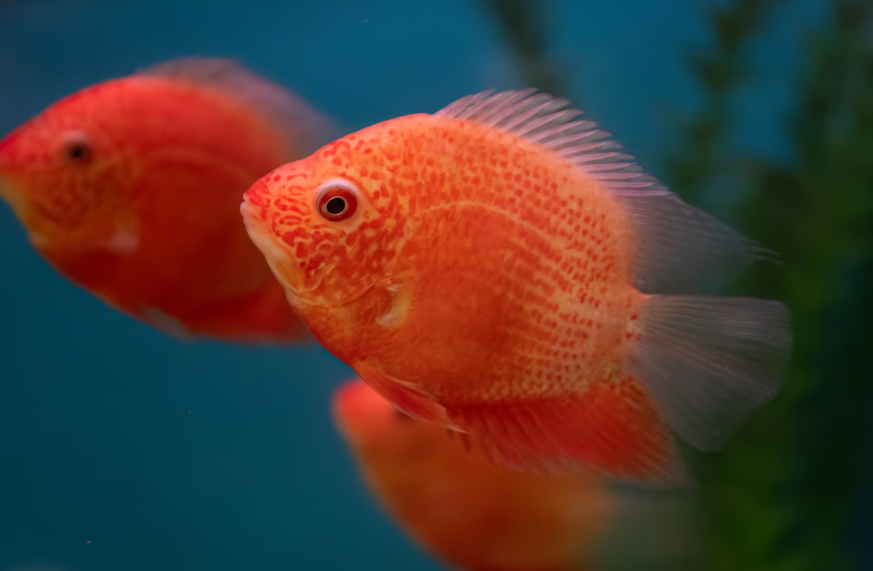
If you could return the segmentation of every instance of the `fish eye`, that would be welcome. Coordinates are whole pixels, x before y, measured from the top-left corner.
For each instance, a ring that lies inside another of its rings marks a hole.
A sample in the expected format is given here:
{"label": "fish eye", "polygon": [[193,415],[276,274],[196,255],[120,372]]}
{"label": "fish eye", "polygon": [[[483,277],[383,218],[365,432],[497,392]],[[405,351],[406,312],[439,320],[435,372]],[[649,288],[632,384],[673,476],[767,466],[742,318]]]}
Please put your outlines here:
{"label": "fish eye", "polygon": [[74,164],[83,164],[88,162],[92,159],[93,152],[90,140],[84,133],[76,132],[68,134],[62,146],[62,156],[65,161]]}
{"label": "fish eye", "polygon": [[327,220],[334,222],[342,221],[351,217],[357,211],[358,197],[358,190],[350,183],[344,180],[337,179],[328,182],[322,185],[317,194],[317,209],[321,216]]}

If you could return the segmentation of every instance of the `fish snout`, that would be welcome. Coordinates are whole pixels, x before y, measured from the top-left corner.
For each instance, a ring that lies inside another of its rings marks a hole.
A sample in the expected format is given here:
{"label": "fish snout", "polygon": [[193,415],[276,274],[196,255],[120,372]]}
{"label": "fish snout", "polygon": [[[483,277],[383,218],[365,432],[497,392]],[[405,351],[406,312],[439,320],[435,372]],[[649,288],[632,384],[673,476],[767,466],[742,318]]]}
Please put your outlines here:
{"label": "fish snout", "polygon": [[243,201],[240,206],[240,212],[247,230],[251,238],[260,249],[264,251],[262,244],[272,233],[268,220],[268,213],[272,203],[269,187],[263,179],[259,179],[243,194]]}
{"label": "fish snout", "polygon": [[2,172],[0,172],[0,199],[6,202],[13,213],[20,221],[26,225],[30,209],[28,200],[25,195],[15,183],[10,179],[3,176]]}
{"label": "fish snout", "polygon": [[240,210],[248,234],[253,243],[262,253],[273,274],[286,289],[292,291],[299,289],[302,276],[299,268],[293,261],[287,250],[287,246],[280,237],[273,230],[268,217],[269,197],[262,191],[253,192],[258,185],[267,186],[260,180],[253,188],[246,192]]}
{"label": "fish snout", "polygon": [[247,223],[252,220],[266,221],[267,213],[271,207],[273,198],[269,187],[265,180],[262,178],[257,181],[244,193],[240,211],[244,219]]}

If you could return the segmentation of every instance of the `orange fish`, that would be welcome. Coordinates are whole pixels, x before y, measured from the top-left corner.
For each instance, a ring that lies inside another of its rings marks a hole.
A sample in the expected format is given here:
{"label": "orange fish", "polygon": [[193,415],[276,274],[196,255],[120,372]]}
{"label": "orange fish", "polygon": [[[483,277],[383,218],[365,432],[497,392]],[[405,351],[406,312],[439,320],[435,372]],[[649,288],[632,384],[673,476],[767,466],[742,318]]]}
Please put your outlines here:
{"label": "orange fish", "polygon": [[415,541],[436,557],[459,569],[470,571],[578,571],[596,542],[613,508],[612,502],[598,479],[590,475],[551,476],[497,469],[483,455],[466,452],[459,439],[448,439],[444,430],[431,424],[415,420],[396,409],[360,380],[345,383],[334,395],[334,418],[358,462],[367,485],[389,513]]}
{"label": "orange fish", "polygon": [[183,58],[119,79],[101,83],[62,99],[0,141],[0,192],[26,228],[33,246],[60,273],[121,311],[173,333],[235,341],[286,342],[308,338],[308,332],[287,304],[284,291],[238,221],[239,199],[250,184],[280,164],[310,154],[332,130],[331,124],[291,93],[227,60]]}
{"label": "orange fish", "polygon": [[249,188],[241,208],[249,233],[287,290],[289,300],[320,342],[387,400],[411,415],[463,433],[502,463],[520,469],[574,470],[587,467],[626,480],[670,484],[689,480],[672,432],[701,450],[717,449],[753,410],[777,394],[791,347],[790,315],[781,302],[699,295],[723,284],[738,268],[767,253],[709,215],[686,204],[651,177],[592,121],[574,119],[582,112],[566,108],[568,101],[526,90],[468,96],[433,115],[416,114],[387,121],[341,138],[305,159],[279,167]]}

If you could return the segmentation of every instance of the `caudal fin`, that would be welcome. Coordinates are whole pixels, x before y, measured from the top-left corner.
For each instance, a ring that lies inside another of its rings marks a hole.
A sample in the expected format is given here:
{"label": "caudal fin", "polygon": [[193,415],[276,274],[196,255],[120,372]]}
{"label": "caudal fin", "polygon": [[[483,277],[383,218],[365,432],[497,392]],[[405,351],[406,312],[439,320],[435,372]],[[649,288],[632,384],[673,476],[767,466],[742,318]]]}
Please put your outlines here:
{"label": "caudal fin", "polygon": [[723,446],[755,408],[771,400],[779,391],[792,348],[790,314],[781,302],[747,298],[653,295],[646,300],[641,315],[643,333],[630,360],[631,371],[646,387],[667,424],[684,440],[700,450],[713,451]]}

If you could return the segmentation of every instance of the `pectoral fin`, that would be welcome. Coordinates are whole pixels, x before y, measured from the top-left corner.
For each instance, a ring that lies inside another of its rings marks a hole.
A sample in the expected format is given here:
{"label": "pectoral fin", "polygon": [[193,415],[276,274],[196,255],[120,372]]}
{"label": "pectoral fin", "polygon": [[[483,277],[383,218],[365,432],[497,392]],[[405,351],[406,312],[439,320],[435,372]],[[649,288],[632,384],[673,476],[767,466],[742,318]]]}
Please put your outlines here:
{"label": "pectoral fin", "polygon": [[363,361],[355,364],[354,368],[363,380],[380,395],[396,407],[413,417],[453,430],[460,431],[462,430],[451,421],[445,408],[441,405],[430,395],[414,384],[386,375],[375,366]]}

